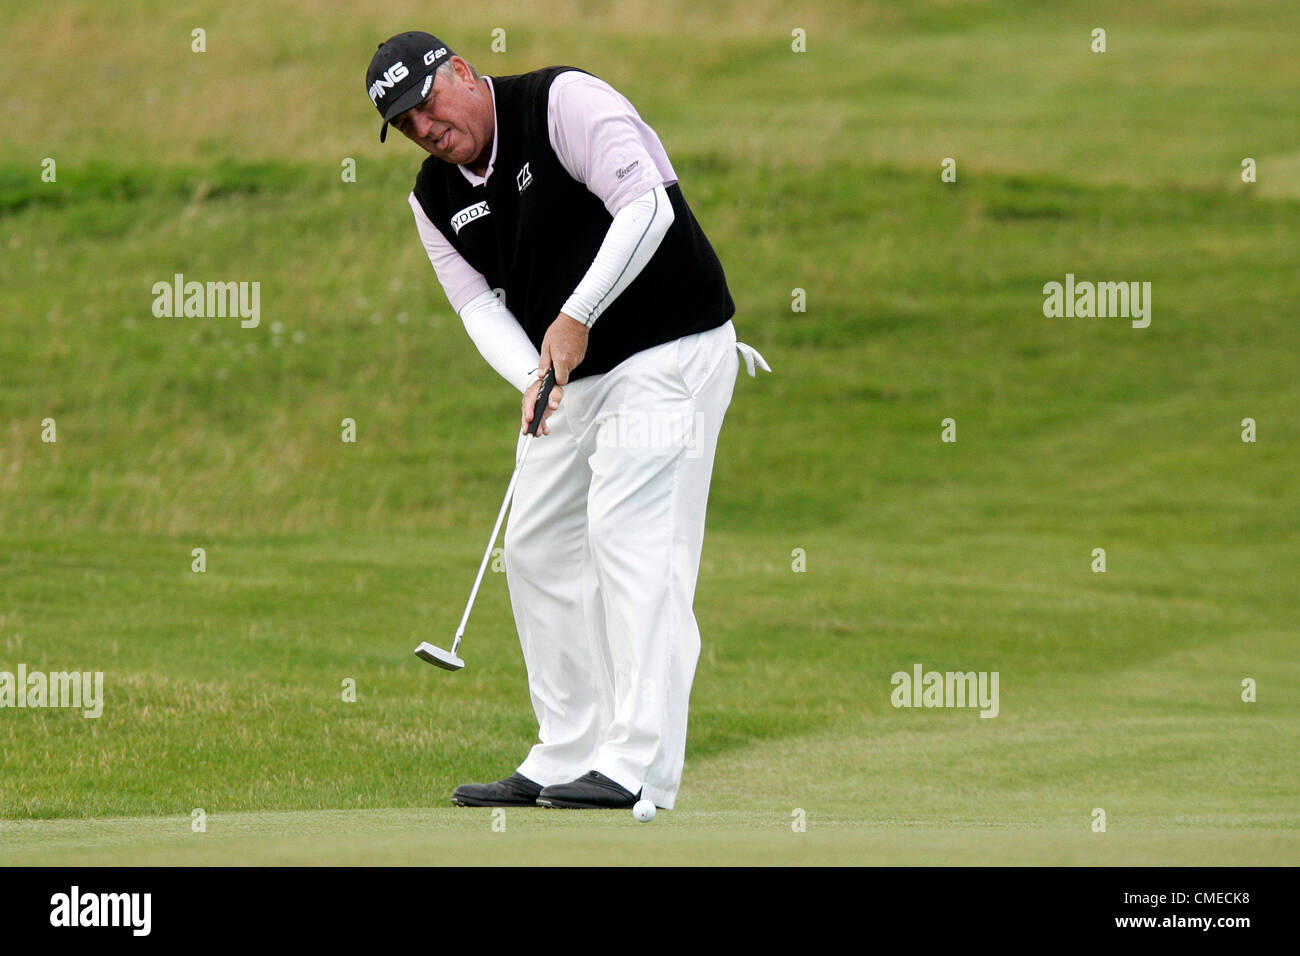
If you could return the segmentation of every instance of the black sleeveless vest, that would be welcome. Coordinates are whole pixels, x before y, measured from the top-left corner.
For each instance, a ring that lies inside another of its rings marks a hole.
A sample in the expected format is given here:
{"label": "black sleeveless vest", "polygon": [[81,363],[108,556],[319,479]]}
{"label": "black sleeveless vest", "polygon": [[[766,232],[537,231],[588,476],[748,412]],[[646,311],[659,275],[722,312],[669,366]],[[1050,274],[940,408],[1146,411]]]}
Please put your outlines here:
{"label": "black sleeveless vest", "polygon": [[[429,155],[417,176],[414,194],[427,216],[464,258],[486,278],[491,287],[505,290],[505,303],[539,351],[546,331],[591,265],[612,221],[602,202],[564,169],[551,146],[548,128],[548,93],[555,76],[577,68],[556,66],[514,76],[493,77],[497,126],[496,157],[491,177],[484,185],[472,186],[456,166]],[[736,312],[720,262],[685,201],[677,183],[665,188],[676,217],[650,262],[592,325],[586,357],[573,373],[573,379],[604,373],[639,351],[724,324]]]}

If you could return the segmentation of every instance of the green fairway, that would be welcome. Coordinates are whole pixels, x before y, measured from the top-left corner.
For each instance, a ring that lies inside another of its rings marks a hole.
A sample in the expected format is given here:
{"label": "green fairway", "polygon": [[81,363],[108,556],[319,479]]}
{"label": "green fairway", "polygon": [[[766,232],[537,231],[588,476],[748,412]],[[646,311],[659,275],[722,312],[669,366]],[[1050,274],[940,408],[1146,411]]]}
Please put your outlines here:
{"label": "green fairway", "polygon": [[[1288,3],[819,3],[794,12],[777,3],[692,4],[484,3],[435,23],[426,4],[390,3],[385,14],[317,2],[224,9],[156,1],[111,8],[68,2],[0,9],[0,56],[43,80],[5,81],[0,189],[0,671],[103,671],[103,716],[51,708],[0,708],[0,864],[730,863],[1240,865],[1300,863],[1300,549],[1300,325],[1300,8]],[[381,146],[361,78],[376,41],[399,29],[433,29],[487,74],[572,62],[618,86],[662,136],[693,210],[725,265],[741,337],[765,354],[776,374],[740,380],[720,439],[696,608],[703,638],[679,808],[642,827],[628,815],[509,810],[499,833],[489,813],[448,807],[456,784],[505,776],[523,758],[537,733],[502,574],[488,574],[454,676],[410,655],[418,640],[450,641],[509,474],[519,399],[481,360],[437,285],[405,200],[421,157],[403,140]],[[260,281],[261,319],[154,317],[152,286],[178,273],[200,281]],[[1152,320],[1044,317],[1043,285],[1078,279],[1151,282]],[[999,711],[892,706],[891,674],[924,670],[999,673]],[[1108,53],[1089,52],[1090,30],[1108,29]],[[808,53],[790,52],[792,29],[808,31]],[[490,52],[494,27],[507,29],[507,53]],[[1240,180],[1244,157],[1258,161],[1259,182]],[[207,53],[190,52],[193,28],[207,30]],[[944,157],[957,159],[957,182],[939,180]],[[192,810],[206,811],[207,833],[190,832]]]}
{"label": "green fairway", "polygon": [[1221,864],[1250,866],[1269,859],[1293,859],[1300,850],[1300,836],[1293,831],[1238,830],[1234,831],[1141,830],[1104,836],[1031,828],[877,826],[811,819],[807,832],[792,833],[776,808],[756,807],[747,811],[678,811],[640,825],[626,813],[586,815],[536,809],[508,810],[494,822],[490,809],[270,812],[210,818],[207,832],[193,832],[189,818],[140,818],[12,824],[10,840],[0,843],[0,865],[187,865],[191,866],[480,865],[950,865],[1009,866],[1064,865],[1132,866]]}

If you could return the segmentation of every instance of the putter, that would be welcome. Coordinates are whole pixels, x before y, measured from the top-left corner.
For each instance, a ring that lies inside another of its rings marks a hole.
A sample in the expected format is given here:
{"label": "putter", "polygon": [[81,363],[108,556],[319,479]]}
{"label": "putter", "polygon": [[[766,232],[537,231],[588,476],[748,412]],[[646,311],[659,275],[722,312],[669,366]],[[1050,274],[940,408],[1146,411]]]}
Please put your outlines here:
{"label": "putter", "polygon": [[468,620],[505,515],[512,500],[515,488],[530,447],[536,436],[555,381],[553,365],[543,380],[536,402],[532,419],[493,529],[491,538],[480,565],[468,601],[456,632],[450,650],[445,650],[423,641],[413,650],[416,656],[429,663],[447,670],[456,671],[463,669],[466,663],[457,654]]}

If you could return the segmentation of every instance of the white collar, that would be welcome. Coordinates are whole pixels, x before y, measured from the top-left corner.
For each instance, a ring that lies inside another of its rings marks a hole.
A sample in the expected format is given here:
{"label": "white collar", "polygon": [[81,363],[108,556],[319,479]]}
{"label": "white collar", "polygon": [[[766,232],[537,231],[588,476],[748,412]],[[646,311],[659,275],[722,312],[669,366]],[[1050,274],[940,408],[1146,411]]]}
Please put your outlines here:
{"label": "white collar", "polygon": [[493,142],[488,165],[484,175],[479,176],[471,171],[467,165],[460,165],[459,169],[471,185],[477,186],[485,183],[492,174],[497,153],[498,139],[497,119],[498,115],[495,100],[495,92],[491,77],[485,75],[482,78],[488,86],[492,98],[493,112]]}

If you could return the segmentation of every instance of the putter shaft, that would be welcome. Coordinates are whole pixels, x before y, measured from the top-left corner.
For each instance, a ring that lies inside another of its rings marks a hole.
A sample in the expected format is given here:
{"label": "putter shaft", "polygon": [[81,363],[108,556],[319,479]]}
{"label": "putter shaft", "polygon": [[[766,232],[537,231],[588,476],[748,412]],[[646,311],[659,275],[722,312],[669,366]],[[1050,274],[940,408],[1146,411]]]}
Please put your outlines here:
{"label": "putter shaft", "polygon": [[502,523],[512,499],[518,479],[536,434],[527,434],[494,526],[490,540],[479,567],[468,601],[456,632],[451,652],[455,656],[462,637],[485,572],[489,560],[496,543]]}
{"label": "putter shaft", "polygon": [[545,374],[534,406],[532,419],[513,471],[487,547],[477,573],[468,601],[456,632],[449,655],[437,648],[424,642],[414,652],[423,659],[450,670],[458,670],[464,666],[457,653],[460,644],[489,560],[496,543],[506,513],[511,503],[518,480],[532,443],[537,434],[555,382],[555,371],[553,367]]}

